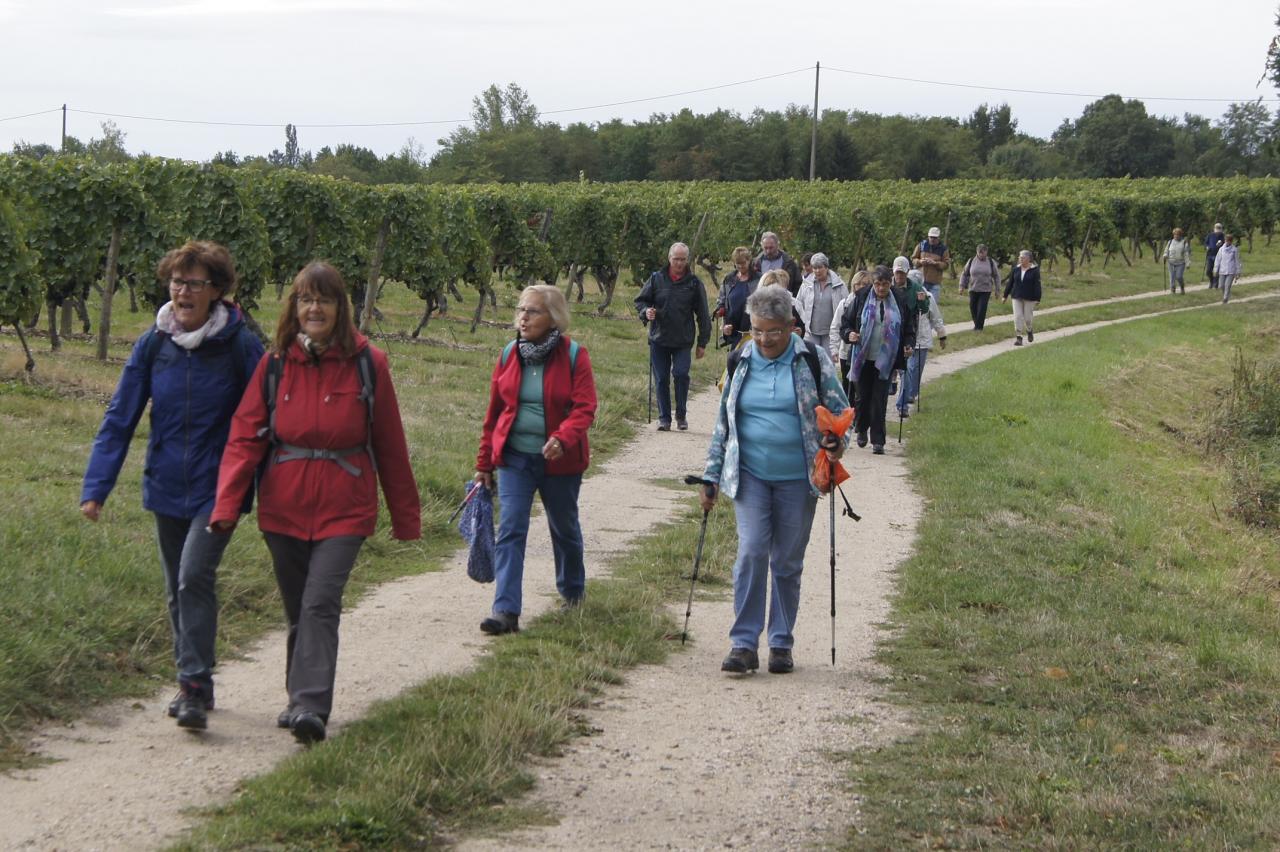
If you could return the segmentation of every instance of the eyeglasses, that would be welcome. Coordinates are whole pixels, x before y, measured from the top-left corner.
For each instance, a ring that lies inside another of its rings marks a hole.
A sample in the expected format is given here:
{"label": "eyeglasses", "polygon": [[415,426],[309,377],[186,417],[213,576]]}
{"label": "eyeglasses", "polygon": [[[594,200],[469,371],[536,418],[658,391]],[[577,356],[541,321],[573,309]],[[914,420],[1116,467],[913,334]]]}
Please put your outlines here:
{"label": "eyeglasses", "polygon": [[750,332],[751,336],[755,339],[759,339],[770,342],[775,342],[781,339],[785,335],[789,335],[791,331],[780,329],[763,330],[752,328]]}
{"label": "eyeglasses", "polygon": [[518,306],[516,310],[517,315],[525,315],[534,317],[546,314],[548,312],[542,309],[522,306]]}
{"label": "eyeglasses", "polygon": [[205,288],[213,283],[210,279],[195,279],[175,277],[171,277],[169,281],[170,288],[175,291],[179,291],[185,286],[192,294],[202,292]]}
{"label": "eyeglasses", "polygon": [[337,303],[335,299],[329,297],[313,296],[298,296],[297,303],[304,307],[316,307],[329,308],[334,307]]}

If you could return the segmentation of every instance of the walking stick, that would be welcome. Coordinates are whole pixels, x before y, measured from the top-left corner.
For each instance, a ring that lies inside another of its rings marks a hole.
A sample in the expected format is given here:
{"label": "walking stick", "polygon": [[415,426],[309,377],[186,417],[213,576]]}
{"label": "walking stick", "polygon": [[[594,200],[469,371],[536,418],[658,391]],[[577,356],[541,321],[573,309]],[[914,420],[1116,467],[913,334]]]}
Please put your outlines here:
{"label": "walking stick", "polygon": [[834,459],[828,458],[831,488],[829,497],[830,523],[830,572],[831,594],[830,603],[831,625],[831,659],[833,668],[835,664],[836,648],[836,576],[835,523],[836,463]]}
{"label": "walking stick", "polygon": [[[694,592],[699,572],[709,515],[709,510],[704,509],[695,558],[681,639],[682,645],[686,642]],[[686,484],[702,484],[705,493],[710,496],[712,492],[713,485],[695,476],[689,475],[685,479]]]}
{"label": "walking stick", "polygon": [[654,374],[652,354],[652,341],[649,345],[650,359],[649,357],[648,368],[649,377],[648,384],[648,401],[647,418],[646,423],[651,425],[652,419],[653,393],[654,389]]}

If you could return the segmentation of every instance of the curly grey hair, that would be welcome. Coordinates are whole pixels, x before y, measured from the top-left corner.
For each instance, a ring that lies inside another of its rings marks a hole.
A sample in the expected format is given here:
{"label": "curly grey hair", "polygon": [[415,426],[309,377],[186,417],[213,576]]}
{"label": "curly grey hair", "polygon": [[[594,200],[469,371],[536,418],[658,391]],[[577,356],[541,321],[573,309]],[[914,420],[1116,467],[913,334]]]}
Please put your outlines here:
{"label": "curly grey hair", "polygon": [[747,300],[746,307],[748,314],[753,318],[769,321],[792,320],[793,298],[788,289],[776,286],[767,287],[758,287]]}

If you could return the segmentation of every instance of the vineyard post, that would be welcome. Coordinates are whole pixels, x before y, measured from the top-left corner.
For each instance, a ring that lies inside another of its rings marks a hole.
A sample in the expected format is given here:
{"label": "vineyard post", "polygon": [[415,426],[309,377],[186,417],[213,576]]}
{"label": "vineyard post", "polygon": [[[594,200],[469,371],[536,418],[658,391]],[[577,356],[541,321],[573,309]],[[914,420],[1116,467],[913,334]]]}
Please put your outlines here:
{"label": "vineyard post", "polygon": [[[942,235],[942,242],[945,246],[947,243],[950,222],[952,218],[952,210],[949,209],[947,213]],[[948,267],[948,271],[953,279],[956,275],[954,265]]]}
{"label": "vineyard post", "polygon": [[362,307],[359,328],[361,332],[367,333],[371,325],[381,268],[389,233],[391,220],[389,215],[384,215],[378,233],[373,257],[370,262],[369,277],[366,285],[364,305]]}
{"label": "vineyard post", "polygon": [[1091,221],[1086,229],[1085,236],[1080,249],[1080,265],[1083,266],[1089,256],[1088,251],[1088,247],[1091,234],[1092,224]]}
{"label": "vineyard post", "polygon": [[[122,224],[118,222],[113,224],[105,270],[105,282],[97,342],[97,357],[101,362],[106,360],[108,352],[112,303],[117,277],[117,269],[122,229]],[[51,316],[54,311],[50,305]]]}
{"label": "vineyard post", "polygon": [[809,177],[810,182],[815,181],[816,169],[816,152],[818,121],[820,62],[815,62],[815,88],[814,103],[812,119],[811,142]]}
{"label": "vineyard post", "polygon": [[912,228],[914,224],[914,219],[908,219],[908,220],[900,246],[898,254],[903,255],[905,254],[905,250],[910,234]]}
{"label": "vineyard post", "polygon": [[691,267],[696,261],[696,249],[711,214],[708,210],[703,214],[698,228],[694,238],[689,248],[690,254],[690,261]]}

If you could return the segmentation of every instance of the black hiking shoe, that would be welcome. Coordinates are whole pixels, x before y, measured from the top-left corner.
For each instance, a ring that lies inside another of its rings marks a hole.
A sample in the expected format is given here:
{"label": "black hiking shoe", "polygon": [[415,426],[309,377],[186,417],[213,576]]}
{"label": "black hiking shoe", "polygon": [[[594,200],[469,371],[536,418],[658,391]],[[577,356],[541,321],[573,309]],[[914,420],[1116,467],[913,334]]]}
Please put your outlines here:
{"label": "black hiking shoe", "polygon": [[671,427],[671,421],[660,420],[657,427],[657,431],[661,431],[665,432],[670,431]]}
{"label": "black hiking shoe", "polygon": [[190,730],[203,730],[207,728],[207,706],[205,700],[200,695],[186,694],[179,700],[176,716],[177,725],[182,728]]}
{"label": "black hiking shoe", "polygon": [[1032,330],[1028,328],[1027,335],[1027,340],[1029,343],[1034,341],[1034,334]]}
{"label": "black hiking shoe", "polygon": [[483,633],[490,635],[501,635],[519,632],[518,615],[510,613],[500,612],[481,621],[480,628]]}
{"label": "black hiking shoe", "polygon": [[1015,342],[1014,346],[1023,346],[1023,340],[1022,336],[1016,336]]}
{"label": "black hiking shoe", "polygon": [[858,432],[857,434],[856,443],[859,448],[865,448],[868,443],[867,432]]}
{"label": "black hiking shoe", "polygon": [[873,454],[878,455],[885,455],[885,449],[884,445],[878,444],[873,446]]}
{"label": "black hiking shoe", "polygon": [[279,713],[276,719],[276,726],[281,729],[289,729],[291,726],[291,721],[297,709],[291,704]]}
{"label": "black hiking shoe", "polygon": [[[171,718],[177,718],[180,705],[184,694],[181,689],[179,691],[169,703],[167,707],[167,715]],[[211,695],[205,702],[206,711],[212,711],[214,708],[214,700]]]}
{"label": "black hiking shoe", "polygon": [[310,745],[324,740],[326,736],[326,728],[325,723],[318,714],[307,710],[301,710],[295,714],[291,720],[290,725],[294,738],[301,744]]}
{"label": "black hiking shoe", "polygon": [[725,672],[740,674],[744,674],[750,671],[755,671],[760,667],[757,652],[752,649],[734,647],[731,650],[722,663],[721,670]]}
{"label": "black hiking shoe", "polygon": [[678,430],[682,431],[686,431],[689,429],[687,419],[683,418],[677,418],[676,423]]}
{"label": "black hiking shoe", "polygon": [[561,598],[558,608],[560,612],[565,613],[573,612],[579,609],[583,602],[583,598],[580,596],[572,598]]}
{"label": "black hiking shoe", "polygon": [[769,655],[767,667],[769,672],[775,674],[782,674],[791,673],[794,668],[794,663],[791,650],[780,648],[771,648]]}

